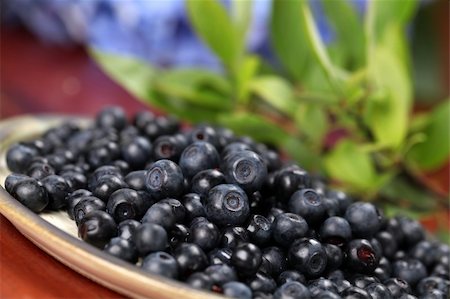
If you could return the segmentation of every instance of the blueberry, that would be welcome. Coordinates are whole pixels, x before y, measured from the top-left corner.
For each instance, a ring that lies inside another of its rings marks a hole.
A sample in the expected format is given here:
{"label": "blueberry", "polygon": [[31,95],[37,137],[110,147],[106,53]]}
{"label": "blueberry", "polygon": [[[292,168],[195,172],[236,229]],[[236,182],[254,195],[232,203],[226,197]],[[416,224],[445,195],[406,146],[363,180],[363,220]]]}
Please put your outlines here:
{"label": "blueberry", "polygon": [[348,243],[346,250],[347,260],[346,258],[346,263],[349,268],[355,271],[362,273],[372,273],[378,265],[380,257],[375,252],[371,244],[368,240],[364,239],[354,239]]}
{"label": "blueberry", "polygon": [[93,195],[90,191],[83,189],[79,189],[75,191],[68,194],[67,195],[65,199],[66,201],[66,207],[69,218],[73,220],[74,218],[73,210],[77,203],[78,204],[84,197],[91,196]]}
{"label": "blueberry", "polygon": [[178,267],[177,262],[173,256],[165,252],[154,252],[145,257],[142,263],[142,269],[147,272],[169,278],[176,279],[178,276],[179,271]]}
{"label": "blueberry", "polygon": [[242,151],[247,151],[245,150],[251,151],[252,149],[252,147],[245,143],[241,142],[233,142],[228,144],[222,149],[221,154],[222,159],[226,158],[229,154]]}
{"label": "blueberry", "polygon": [[382,217],[378,209],[374,205],[370,203],[357,202],[350,205],[347,209],[345,215],[346,220],[348,221],[351,227],[353,235],[356,237],[361,237],[368,238],[372,236],[380,229],[382,221]]}
{"label": "blueberry", "polygon": [[109,163],[119,158],[120,154],[120,149],[117,143],[113,141],[108,141],[104,144],[94,145],[89,150],[87,154],[87,160],[92,167],[96,168]]}
{"label": "blueberry", "polygon": [[182,202],[185,208],[185,216],[187,221],[191,221],[193,219],[197,217],[202,217],[206,216],[205,210],[200,197],[198,194],[194,193],[188,193],[183,196]]}
{"label": "blueberry", "polygon": [[287,259],[283,251],[279,247],[271,246],[273,247],[268,247],[262,250],[262,264],[266,263],[267,265],[268,274],[269,274],[275,277],[277,276],[287,268]]}
{"label": "blueberry", "polygon": [[235,185],[227,184],[221,184],[211,189],[207,198],[205,210],[207,217],[218,225],[238,225],[245,222],[249,214],[249,205],[247,196],[241,188]]}
{"label": "blueberry", "polygon": [[375,277],[377,277],[380,281],[384,281],[391,277],[391,275],[392,269],[391,264],[387,258],[386,257],[382,257],[380,260],[378,267],[375,269],[373,273]]}
{"label": "blueberry", "polygon": [[103,128],[114,128],[118,130],[122,129],[126,126],[127,122],[127,118],[125,112],[122,108],[115,106],[107,107],[101,110],[96,116],[95,122],[98,127]]}
{"label": "blueberry", "polygon": [[229,248],[233,249],[240,244],[249,242],[250,238],[249,237],[248,232],[245,228],[237,226],[233,226],[235,227],[226,227],[222,232],[221,243],[222,247]]}
{"label": "blueberry", "polygon": [[219,171],[215,169],[208,169],[199,172],[192,178],[191,183],[191,191],[198,194],[202,197],[206,197],[211,189],[216,186],[220,184],[224,184],[225,180],[224,175]]}
{"label": "blueberry", "polygon": [[99,210],[94,210],[85,215],[81,220],[78,229],[78,233],[79,237],[88,243],[95,246],[99,248],[103,248],[109,241],[113,237],[117,236],[117,228],[113,218],[107,213],[103,211]]}
{"label": "blueberry", "polygon": [[87,197],[82,197],[80,201],[74,206],[73,211],[74,218],[77,224],[78,225],[79,225],[84,217],[91,212],[97,210],[101,210],[101,211],[105,210],[106,207],[104,202],[98,198],[93,196],[85,196]]}
{"label": "blueberry", "polygon": [[141,223],[135,220],[131,219],[128,219],[123,221],[118,224],[118,236],[121,238],[129,240],[133,240],[136,229],[141,225]]}
{"label": "blueberry", "polygon": [[114,166],[119,169],[120,173],[125,176],[126,175],[129,173],[131,168],[129,163],[123,160],[115,160],[110,164],[113,166]]}
{"label": "blueberry", "polygon": [[190,227],[190,234],[187,241],[196,244],[205,251],[208,251],[216,247],[219,241],[220,234],[218,229],[216,225],[212,223],[205,219],[204,221],[195,221],[195,218]]}
{"label": "blueberry", "polygon": [[307,221],[309,225],[316,225],[322,221],[326,214],[326,208],[320,195],[312,189],[303,189],[297,191],[293,194],[289,200],[288,206],[290,212],[297,214],[301,216]]}
{"label": "blueberry", "polygon": [[17,173],[10,173],[6,178],[4,183],[5,189],[10,194],[16,185],[18,183],[25,180],[29,179],[30,177],[26,175]]}
{"label": "blueberry", "polygon": [[285,201],[290,199],[293,193],[300,189],[310,188],[311,184],[311,179],[306,171],[297,166],[290,166],[282,169],[278,172],[275,178],[274,184],[277,189],[277,196],[280,200]]}
{"label": "blueberry", "polygon": [[6,162],[8,167],[12,172],[21,173],[25,173],[31,161],[34,157],[38,155],[38,151],[33,147],[18,143],[13,145],[7,150],[6,157]]}
{"label": "blueberry", "polygon": [[425,238],[425,231],[421,224],[417,221],[406,217],[399,217],[400,230],[401,230],[403,237],[403,243],[405,247],[410,248]]}
{"label": "blueberry", "polygon": [[360,274],[355,274],[357,275],[353,275],[350,279],[353,285],[357,287],[365,289],[368,285],[375,283],[380,283],[380,280],[377,278],[373,276],[369,276]]}
{"label": "blueberry", "polygon": [[15,183],[10,193],[16,199],[22,204],[34,212],[38,213],[42,211],[46,208],[49,203],[49,200],[47,192],[43,185],[38,181],[32,178],[21,180]]}
{"label": "blueberry", "polygon": [[342,251],[338,246],[331,244],[324,244],[325,252],[326,250],[327,260],[327,268],[326,268],[328,271],[337,269],[342,265],[344,257],[344,253]]}
{"label": "blueberry", "polygon": [[146,181],[146,171],[144,170],[139,170],[137,171],[133,171],[127,174],[124,179],[125,183],[129,186],[129,188],[133,189],[137,191],[142,191],[146,190],[145,179]]}
{"label": "blueberry", "polygon": [[277,285],[274,279],[265,273],[260,271],[258,271],[255,276],[254,276],[250,278],[246,281],[247,284],[254,293],[260,292],[263,293],[272,293],[276,290]]}
{"label": "blueberry", "polygon": [[288,247],[297,239],[301,238],[305,236],[308,230],[308,225],[304,219],[300,216],[292,213],[283,213],[276,216],[276,217],[272,225],[272,234],[275,241],[282,246]]}
{"label": "blueberry", "polygon": [[345,289],[341,294],[342,298],[349,299],[372,299],[372,298],[368,292],[363,289],[353,286],[350,287]]}
{"label": "blueberry", "polygon": [[118,190],[127,187],[126,184],[122,178],[118,176],[114,175],[104,175],[99,178],[97,182],[97,185],[92,189],[91,190],[95,196],[101,199],[106,202],[113,193]]}
{"label": "blueberry", "polygon": [[166,203],[156,203],[149,208],[142,219],[142,223],[153,223],[161,225],[163,227],[168,231],[175,225],[176,221],[176,216],[170,204]]}
{"label": "blueberry", "polygon": [[323,293],[320,291],[329,291],[333,293],[338,293],[338,290],[335,284],[335,283],[328,279],[322,277],[317,279],[316,279],[309,282],[308,288],[310,292],[313,297],[319,297],[318,294]]}
{"label": "blueberry", "polygon": [[187,141],[178,137],[166,135],[165,136],[161,136],[156,139],[153,144],[153,148],[152,153],[154,159],[158,160],[162,159],[166,159],[174,161],[178,161],[181,154],[184,149],[187,145]]}
{"label": "blueberry", "polygon": [[65,180],[68,185],[70,190],[73,191],[80,189],[83,189],[87,187],[87,179],[85,175],[85,174],[80,171],[68,170],[70,171],[65,171],[60,173],[60,176]]}
{"label": "blueberry", "polygon": [[206,274],[202,272],[196,272],[192,274],[186,279],[186,283],[190,286],[196,289],[210,290],[213,286],[213,282],[209,275]]}
{"label": "blueberry", "polygon": [[234,281],[226,283],[222,286],[223,294],[228,297],[234,298],[245,299],[251,299],[252,297],[252,290],[246,285],[240,282]]}
{"label": "blueberry", "polygon": [[172,210],[173,213],[175,217],[175,221],[179,223],[183,222],[185,218],[186,213],[185,208],[181,202],[175,199],[171,198],[167,198],[160,201],[158,202],[161,204],[168,204]]}
{"label": "blueberry", "polygon": [[158,251],[162,251],[166,249],[168,245],[168,238],[166,230],[161,226],[157,224],[151,223],[144,223],[136,228],[133,238],[133,240],[136,245],[137,250],[140,256],[145,256],[150,253]]}
{"label": "blueberry", "polygon": [[231,263],[235,268],[238,274],[244,276],[250,276],[254,275],[257,271],[261,263],[262,259],[262,254],[259,248],[255,245],[251,243],[243,243],[234,248],[231,260]]}
{"label": "blueberry", "polygon": [[404,294],[408,294],[411,293],[411,289],[408,283],[405,281],[398,278],[391,278],[383,282],[383,283],[389,290],[393,298],[398,298]]}
{"label": "blueberry", "polygon": [[392,297],[390,292],[388,288],[384,285],[380,283],[371,283],[373,284],[369,284],[365,289],[373,299],[391,299]]}
{"label": "blueberry", "polygon": [[183,172],[186,177],[191,178],[199,172],[203,170],[215,168],[219,166],[219,155],[215,147],[211,144],[207,142],[194,142],[184,149],[179,160],[179,164]]}
{"label": "blueberry", "polygon": [[90,190],[94,189],[97,185],[100,178],[107,175],[113,175],[122,178],[122,174],[119,168],[115,166],[111,165],[107,165],[96,168],[93,172],[89,177],[88,182],[88,187]]}
{"label": "blueberry", "polygon": [[171,230],[169,236],[169,241],[171,248],[175,248],[182,243],[187,242],[190,232],[189,228],[182,224],[175,224],[175,225]]}
{"label": "blueberry", "polygon": [[55,210],[58,210],[66,206],[66,197],[69,192],[69,187],[65,179],[60,176],[54,175],[50,175],[41,180],[41,182],[45,188],[47,192],[49,200],[48,208]]}
{"label": "blueberry", "polygon": [[292,267],[309,277],[317,277],[325,270],[327,263],[327,257],[326,252],[322,245],[318,241],[311,239],[304,238],[296,240],[290,247],[288,254],[288,260],[291,266]]}
{"label": "blueberry", "polygon": [[215,264],[217,265],[212,265],[207,267],[204,271],[204,273],[210,277],[214,285],[222,286],[226,283],[237,280],[237,275],[234,269],[231,267],[225,264]]}
{"label": "blueberry", "polygon": [[351,233],[351,229],[350,225],[347,220],[341,217],[334,216],[326,219],[323,223],[320,230],[320,234],[322,241],[328,243],[340,246],[342,246],[350,240],[352,235]]}
{"label": "blueberry", "polygon": [[136,191],[128,188],[124,188],[118,190],[111,194],[109,198],[106,206],[106,210],[114,219],[118,223],[123,221],[127,219],[140,219],[145,211],[145,204],[141,200],[141,199]]}
{"label": "blueberry", "polygon": [[184,178],[180,167],[175,163],[169,160],[159,160],[152,164],[152,165],[148,170],[146,178],[146,186],[152,197],[156,199],[170,198],[180,196],[183,190],[183,182]]}
{"label": "blueberry", "polygon": [[231,248],[218,248],[220,249],[215,249],[209,252],[208,255],[209,262],[211,265],[220,264],[230,264],[233,251]]}
{"label": "blueberry", "polygon": [[132,169],[136,169],[140,167],[142,168],[147,162],[151,156],[152,145],[147,139],[143,137],[138,136],[121,145],[121,151],[123,159],[127,162]]}
{"label": "blueberry", "polygon": [[392,234],[388,231],[379,231],[375,236],[382,248],[383,254],[385,256],[388,258],[392,258],[397,251],[398,247],[398,245],[397,241]]}
{"label": "blueberry", "polygon": [[185,276],[197,271],[203,270],[207,265],[208,262],[207,257],[202,249],[198,245],[191,243],[183,243],[173,250],[173,255],[177,262],[179,267],[180,273]]}
{"label": "blueberry", "polygon": [[307,287],[306,287],[302,284],[300,282],[294,281],[289,281],[285,283],[275,291],[274,295],[274,299],[306,299],[311,298],[311,295]]}
{"label": "blueberry", "polygon": [[259,189],[262,185],[267,174],[267,168],[262,159],[259,155],[252,151],[237,151],[239,152],[230,153],[222,162],[221,168],[224,174],[226,182],[230,184],[235,184],[239,186],[247,192],[251,193]]}
{"label": "blueberry", "polygon": [[393,276],[401,279],[405,281],[413,288],[419,281],[427,276],[427,272],[426,268],[419,260],[413,259],[409,259],[407,260],[399,260],[394,263],[392,268],[393,272]]}
{"label": "blueberry", "polygon": [[434,290],[438,290],[444,292],[442,293],[448,294],[450,290],[449,288],[450,286],[449,282],[439,277],[431,276],[429,277],[424,278],[417,284],[416,289],[417,293],[419,296],[423,296],[429,293]]}
{"label": "blueberry", "polygon": [[260,215],[252,215],[247,226],[247,231],[251,242],[260,246],[267,245],[270,240],[272,231],[271,228],[271,223],[264,216]]}
{"label": "blueberry", "polygon": [[142,131],[148,123],[150,123],[154,121],[156,117],[151,111],[144,110],[136,113],[133,118],[133,123],[136,127],[137,128]]}
{"label": "blueberry", "polygon": [[136,248],[133,242],[127,239],[124,239],[120,237],[114,237],[105,245],[104,251],[116,257],[121,259],[132,263],[136,263],[138,259],[138,256]]}
{"label": "blueberry", "polygon": [[51,165],[47,163],[41,163],[37,162],[39,163],[32,163],[27,171],[27,175],[36,179],[42,179],[50,175],[52,175],[56,173],[54,168]]}

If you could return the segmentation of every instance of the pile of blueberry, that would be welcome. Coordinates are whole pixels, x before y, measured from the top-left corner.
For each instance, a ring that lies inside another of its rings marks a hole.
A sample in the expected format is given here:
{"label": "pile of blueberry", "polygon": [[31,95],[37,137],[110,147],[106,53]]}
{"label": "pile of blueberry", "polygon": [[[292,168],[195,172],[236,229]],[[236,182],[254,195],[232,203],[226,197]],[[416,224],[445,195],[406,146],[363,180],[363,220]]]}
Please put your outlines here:
{"label": "pile of blueberry", "polygon": [[190,129],[182,128],[177,120],[171,117],[156,116],[147,111],[137,113],[129,124],[123,109],[109,106],[97,114],[94,126],[84,129],[70,122],[49,130],[36,140],[15,144],[7,151],[7,164],[12,172],[5,181],[5,189],[20,202],[35,212],[64,209],[77,225],[80,238],[114,256],[134,264],[151,273],[183,281],[194,288],[207,290],[238,298],[264,298],[285,299],[308,298],[447,298],[449,291],[449,246],[425,238],[424,229],[417,221],[401,216],[388,219],[371,203],[353,201],[344,193],[328,188],[323,181],[312,176],[295,164],[282,161],[277,151],[246,137],[237,137],[228,129],[202,125]]}

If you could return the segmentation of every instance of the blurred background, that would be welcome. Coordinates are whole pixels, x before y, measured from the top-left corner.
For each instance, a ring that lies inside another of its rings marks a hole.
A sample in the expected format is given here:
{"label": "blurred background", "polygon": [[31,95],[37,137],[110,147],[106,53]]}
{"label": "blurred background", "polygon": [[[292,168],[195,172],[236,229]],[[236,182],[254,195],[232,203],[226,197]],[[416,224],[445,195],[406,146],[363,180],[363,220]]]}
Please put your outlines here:
{"label": "blurred background", "polygon": [[[105,105],[121,105],[131,114],[141,109],[151,109],[159,113],[174,113],[188,122],[204,121],[197,117],[199,110],[209,121],[237,128],[248,128],[248,123],[254,124],[252,128],[241,133],[250,134],[261,129],[268,133],[263,136],[255,134],[254,138],[282,147],[288,156],[299,161],[306,169],[320,173],[337,186],[367,200],[376,200],[394,214],[401,210],[422,220],[432,232],[448,240],[449,214],[448,209],[449,179],[448,147],[449,45],[449,1],[406,1],[387,1],[372,13],[370,1],[310,1],[306,9],[302,3],[307,1],[286,1],[285,7],[270,0],[240,1],[251,5],[238,5],[239,1],[209,1],[220,6],[205,7],[199,4],[206,1],[160,0],[138,1],[121,1],[1,0],[0,73],[0,115],[2,119],[28,113],[59,113],[93,115]],[[241,21],[245,26],[242,36],[231,40],[239,45],[235,61],[228,61],[227,32],[239,31]],[[200,74],[203,81],[180,84],[186,74],[176,70],[187,70],[187,75]],[[395,140],[382,134],[398,128],[400,137]],[[355,153],[365,162],[355,166],[351,161]],[[370,38],[369,14],[373,17],[374,38]],[[352,164],[348,174],[334,166]],[[289,5],[302,11],[303,15],[291,15]],[[231,100],[228,106],[217,105],[225,98]],[[162,79],[155,83],[153,73],[161,74]],[[405,70],[392,78],[388,77],[399,69]],[[360,173],[367,173],[367,181],[361,181]],[[387,96],[399,89],[398,98]],[[220,89],[211,81],[218,82],[227,88]],[[308,23],[308,12],[312,14],[313,22]],[[379,123],[389,123],[391,127],[380,127]],[[290,107],[295,107],[295,115],[289,114]],[[426,160],[428,156],[437,157],[432,161]],[[396,106],[405,99],[405,106]],[[223,36],[219,42],[214,36]],[[150,74],[146,80],[141,74]]]}

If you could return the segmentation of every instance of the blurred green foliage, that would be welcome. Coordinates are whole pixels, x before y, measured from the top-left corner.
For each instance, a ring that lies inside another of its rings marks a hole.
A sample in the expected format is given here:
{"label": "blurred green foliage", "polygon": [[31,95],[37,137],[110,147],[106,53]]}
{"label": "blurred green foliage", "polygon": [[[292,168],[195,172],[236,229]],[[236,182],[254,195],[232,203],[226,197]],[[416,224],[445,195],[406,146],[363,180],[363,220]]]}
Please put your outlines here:
{"label": "blurred green foliage", "polygon": [[[273,2],[271,25],[271,42],[283,69],[281,74],[274,70],[268,70],[261,58],[245,51],[245,40],[249,24],[251,1],[232,1],[230,12],[217,0],[201,1],[187,0],[187,8],[191,22],[199,36],[215,53],[224,66],[225,75],[199,69],[158,69],[135,59],[91,51],[94,58],[108,74],[141,100],[191,122],[211,122],[227,126],[239,133],[249,135],[258,140],[276,145],[307,169],[328,177],[342,188],[367,200],[378,200],[389,208],[405,206],[414,214],[422,214],[434,210],[439,202],[448,207],[448,200],[440,198],[413,180],[420,171],[437,169],[449,160],[449,107],[448,100],[431,111],[415,115],[412,111],[414,97],[410,46],[405,32],[418,8],[417,0],[392,1],[368,1],[368,8],[363,21],[349,1],[322,1],[324,10],[337,35],[335,42],[325,45],[317,31],[316,24],[308,1],[286,0]],[[331,146],[326,145],[330,132],[338,127],[346,133]]]}

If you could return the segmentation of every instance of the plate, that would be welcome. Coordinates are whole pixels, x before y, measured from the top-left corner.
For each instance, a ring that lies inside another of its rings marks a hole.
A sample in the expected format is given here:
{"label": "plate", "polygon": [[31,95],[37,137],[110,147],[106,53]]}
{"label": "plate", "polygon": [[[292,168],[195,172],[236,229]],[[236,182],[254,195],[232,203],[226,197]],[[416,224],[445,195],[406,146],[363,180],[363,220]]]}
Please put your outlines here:
{"label": "plate", "polygon": [[70,119],[84,125],[88,125],[89,119],[64,116],[41,115],[39,116],[24,116],[8,119],[0,122],[0,181],[2,185],[0,189],[0,213],[5,217],[27,238],[40,248],[67,266],[98,283],[124,295],[137,298],[173,298],[212,299],[225,297],[212,293],[195,290],[180,282],[149,274],[138,267],[107,254],[96,248],[84,242],[77,237],[77,231],[75,223],[69,218],[65,212],[49,212],[36,214],[9,195],[3,188],[4,181],[9,172],[6,166],[5,153],[9,145],[20,140],[31,139],[40,135],[47,129],[57,125],[63,121]]}

